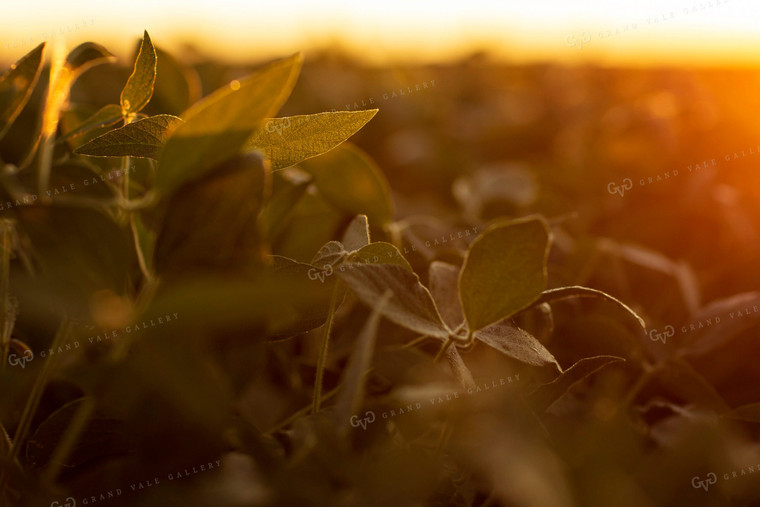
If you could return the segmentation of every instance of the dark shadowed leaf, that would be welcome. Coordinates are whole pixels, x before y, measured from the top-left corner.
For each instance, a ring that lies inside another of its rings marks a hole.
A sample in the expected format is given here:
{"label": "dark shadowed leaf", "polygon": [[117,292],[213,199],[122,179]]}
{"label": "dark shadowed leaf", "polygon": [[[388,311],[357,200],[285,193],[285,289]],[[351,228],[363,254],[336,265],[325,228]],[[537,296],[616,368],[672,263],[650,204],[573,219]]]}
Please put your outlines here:
{"label": "dark shadowed leaf", "polygon": [[550,241],[550,231],[544,219],[534,217],[513,221],[498,223],[490,227],[470,245],[459,278],[459,293],[464,313],[470,330],[476,331],[510,316],[524,308],[537,299],[546,286],[546,264]]}
{"label": "dark shadowed leaf", "polygon": [[184,182],[198,178],[218,164],[241,151],[247,140],[260,125],[264,118],[273,114],[280,108],[290,94],[300,70],[302,59],[299,54],[271,63],[252,75],[240,81],[234,81],[196,103],[180,116],[186,121],[173,130],[161,154],[156,183],[157,190],[162,193],[169,193]]}
{"label": "dark shadowed leaf", "polygon": [[754,403],[746,405],[740,406],[723,415],[723,417],[744,421],[756,423],[760,423],[760,403]]}
{"label": "dark shadowed leaf", "polygon": [[40,73],[43,51],[46,43],[41,43],[21,59],[11,66],[10,70],[0,77],[0,138],[5,134],[28,100]]}
{"label": "dark shadowed leaf", "polygon": [[561,371],[560,367],[553,355],[533,336],[529,333],[507,321],[503,321],[475,332],[474,337],[479,340],[506,355],[524,363],[536,366],[555,365]]}
{"label": "dark shadowed leaf", "polygon": [[334,415],[337,423],[343,433],[349,430],[350,426],[349,422],[350,416],[360,409],[362,403],[364,391],[364,377],[370,367],[381,316],[381,312],[391,295],[387,292],[376,304],[360,333],[357,339],[347,364],[346,370],[343,376],[341,390],[337,398]]}
{"label": "dark shadowed leaf", "polygon": [[273,174],[273,188],[272,195],[265,205],[259,218],[260,229],[265,238],[271,242],[287,225],[297,204],[308,188],[310,177],[303,179],[285,177],[287,172],[280,171]]}
{"label": "dark shadowed leaf", "polygon": [[611,364],[618,362],[625,361],[625,359],[613,356],[595,356],[582,359],[577,362],[558,376],[555,380],[550,383],[539,386],[530,396],[531,403],[535,408],[537,412],[541,413],[547,409],[557,400],[571,389],[574,385],[603,368]]}
{"label": "dark shadowed leaf", "polygon": [[73,75],[72,82],[80,75],[93,67],[107,63],[117,61],[113,54],[100,44],[90,42],[86,42],[73,49],[67,56],[66,61],[66,65]]}
{"label": "dark shadowed leaf", "polygon": [[377,113],[377,109],[372,110],[328,112],[310,115],[303,115],[281,118],[265,119],[263,126],[246,142],[246,149],[257,149],[263,152],[271,162],[273,171],[294,165],[307,159],[329,151],[345,141],[362,127]]}
{"label": "dark shadowed leaf", "polygon": [[156,240],[154,258],[156,270],[160,273],[181,271],[191,269],[216,269],[262,262],[265,254],[258,229],[257,216],[269,190],[269,174],[264,166],[264,162],[257,153],[249,153],[230,160],[204,178],[186,184],[170,199]]}
{"label": "dark shadowed leaf", "polygon": [[120,100],[121,107],[124,115],[131,114],[138,112],[145,107],[151,98],[156,77],[157,59],[157,54],[147,31],[144,31],[142,43],[134,65],[133,71],[128,80],[121,93]]}
{"label": "dark shadowed leaf", "polygon": [[298,166],[314,177],[314,183],[325,199],[335,206],[351,215],[366,214],[370,223],[382,226],[393,218],[393,207],[388,183],[383,173],[364,152],[349,143],[344,144],[319,157],[308,160]]}
{"label": "dark shadowed leaf", "polygon": [[420,282],[417,275],[405,268],[395,264],[372,264],[346,263],[336,270],[337,274],[366,305],[373,307],[381,296],[389,289],[393,295],[382,311],[384,317],[400,325],[424,335],[445,339],[449,337],[449,332],[438,313],[430,293]]}
{"label": "dark shadowed leaf", "polygon": [[598,290],[580,286],[570,286],[543,291],[540,296],[532,305],[536,305],[558,301],[566,299],[581,298],[591,298],[605,300],[613,303],[620,309],[624,311],[627,316],[631,318],[646,332],[646,323],[636,312],[619,300],[610,295]]}
{"label": "dark shadowed leaf", "polygon": [[166,141],[168,133],[175,125],[179,124],[183,121],[176,117],[168,115],[156,115],[126,125],[108,132],[94,139],[75,150],[78,154],[103,157],[116,157],[127,156],[158,159],[159,152]]}

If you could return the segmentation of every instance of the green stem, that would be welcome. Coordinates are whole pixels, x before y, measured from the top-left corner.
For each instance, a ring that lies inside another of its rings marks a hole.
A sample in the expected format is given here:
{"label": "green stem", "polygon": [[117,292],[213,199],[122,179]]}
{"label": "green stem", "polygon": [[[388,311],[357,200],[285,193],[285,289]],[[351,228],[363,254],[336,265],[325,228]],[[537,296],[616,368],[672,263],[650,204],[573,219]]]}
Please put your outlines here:
{"label": "green stem", "polygon": [[[287,418],[264,432],[265,435],[269,435],[289,425],[294,421],[303,416],[313,409],[313,405],[308,405],[288,417]],[[327,401],[335,396],[338,392],[341,386],[338,386],[323,396],[322,401]]]}
{"label": "green stem", "polygon": [[316,413],[320,410],[322,386],[324,371],[328,350],[329,338],[332,326],[333,318],[337,304],[339,289],[339,283],[336,282],[332,294],[326,322],[324,325],[323,337],[317,367],[312,407],[312,412]]}

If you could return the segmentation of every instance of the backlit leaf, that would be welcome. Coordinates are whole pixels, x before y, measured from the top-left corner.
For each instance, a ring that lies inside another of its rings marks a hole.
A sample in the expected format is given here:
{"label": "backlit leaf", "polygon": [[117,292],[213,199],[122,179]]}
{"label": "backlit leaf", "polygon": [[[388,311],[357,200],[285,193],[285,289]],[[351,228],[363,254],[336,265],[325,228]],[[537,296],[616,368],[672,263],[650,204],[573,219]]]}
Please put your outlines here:
{"label": "backlit leaf", "polygon": [[140,111],[149,102],[152,95],[156,77],[157,59],[157,55],[147,31],[145,31],[140,49],[135,62],[132,74],[130,76],[120,95],[120,103],[124,115],[135,113]]}
{"label": "backlit leaf", "polygon": [[116,123],[123,118],[121,108],[116,105],[106,105],[84,121],[75,128],[59,138],[57,142],[61,142],[87,133],[95,129],[112,125]]}
{"label": "backlit leaf", "polygon": [[310,158],[329,151],[345,141],[362,127],[377,113],[377,109],[370,110],[327,112],[310,115],[303,115],[265,120],[264,125],[246,143],[246,149],[257,149],[265,153],[272,165],[272,169],[276,170],[291,166]]}
{"label": "backlit leaf", "polygon": [[89,142],[74,151],[78,154],[103,157],[119,157],[126,156],[152,158],[157,158],[160,150],[166,141],[168,133],[172,127],[183,122],[179,118],[169,115],[158,115],[133,122],[113,130],[93,139]]}
{"label": "backlit leaf", "polygon": [[348,251],[352,251],[357,250],[370,243],[370,234],[368,220],[366,215],[357,215],[350,223],[343,234],[342,242]]}
{"label": "backlit leaf", "polygon": [[0,138],[4,135],[23,108],[27,102],[36,83],[40,73],[43,51],[46,43],[42,43],[10,67],[12,68],[0,78]]}
{"label": "backlit leaf", "polygon": [[526,307],[538,298],[546,286],[546,264],[550,241],[550,232],[544,219],[534,218],[498,223],[490,227],[470,245],[459,279],[459,293],[467,323],[471,331],[476,331],[510,316]]}
{"label": "backlit leaf", "polygon": [[369,263],[378,264],[392,264],[400,266],[411,272],[412,268],[408,261],[403,256],[400,252],[394,245],[384,242],[376,242],[364,246],[352,253],[349,258],[349,262]]}
{"label": "backlit leaf", "polygon": [[299,54],[271,63],[245,79],[232,82],[196,103],[180,116],[186,121],[173,130],[161,154],[155,189],[162,193],[169,193],[182,183],[199,177],[221,162],[241,151],[249,137],[260,127],[262,120],[276,112],[286,100],[294,85],[303,60]]}

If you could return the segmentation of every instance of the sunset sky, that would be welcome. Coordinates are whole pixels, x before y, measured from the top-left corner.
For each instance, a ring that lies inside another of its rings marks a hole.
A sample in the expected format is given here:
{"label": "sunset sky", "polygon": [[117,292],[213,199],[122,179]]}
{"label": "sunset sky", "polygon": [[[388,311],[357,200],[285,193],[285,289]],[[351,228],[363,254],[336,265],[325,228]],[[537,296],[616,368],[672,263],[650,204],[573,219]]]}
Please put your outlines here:
{"label": "sunset sky", "polygon": [[101,42],[117,54],[125,54],[146,27],[157,44],[172,48],[187,40],[212,55],[226,54],[233,59],[270,56],[338,44],[372,61],[382,61],[390,58],[410,60],[445,59],[465,54],[473,49],[486,48],[512,60],[592,61],[607,64],[656,64],[665,63],[730,64],[760,64],[760,3],[755,0],[647,0],[625,1],[577,0],[422,1],[414,0],[382,0],[370,3],[347,0],[280,0],[264,2],[225,0],[134,0],[126,2],[71,1],[5,1],[0,8],[0,57],[6,60],[15,59],[53,33],[64,34],[69,47],[89,39]]}

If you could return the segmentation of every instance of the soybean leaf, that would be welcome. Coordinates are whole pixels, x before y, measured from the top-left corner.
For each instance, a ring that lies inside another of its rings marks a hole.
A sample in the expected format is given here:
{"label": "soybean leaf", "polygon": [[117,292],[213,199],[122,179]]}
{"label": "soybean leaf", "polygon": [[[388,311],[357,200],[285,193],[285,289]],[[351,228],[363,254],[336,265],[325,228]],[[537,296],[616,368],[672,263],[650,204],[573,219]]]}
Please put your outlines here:
{"label": "soybean leaf", "polygon": [[614,356],[595,356],[582,359],[577,362],[558,376],[554,381],[540,386],[530,394],[531,402],[537,412],[541,413],[547,409],[556,401],[573,387],[577,383],[608,365],[626,360],[622,358]]}
{"label": "soybean leaf", "polygon": [[59,138],[56,142],[62,142],[85,134],[95,129],[112,125],[116,123],[123,118],[120,106],[110,104],[103,107],[81,123],[75,128],[71,130]]}
{"label": "soybean leaf", "polygon": [[346,370],[343,376],[342,387],[337,399],[334,413],[337,422],[342,432],[347,432],[349,428],[349,420],[351,416],[361,405],[364,390],[363,386],[364,382],[363,378],[370,366],[381,316],[381,311],[391,297],[391,293],[385,293],[376,304],[360,333],[349,359]]}
{"label": "soybean leaf", "polygon": [[216,269],[254,265],[263,263],[264,255],[257,222],[258,214],[269,190],[269,176],[263,159],[256,153],[249,153],[229,159],[204,178],[186,184],[170,197],[155,245],[154,257],[156,270],[161,274],[169,272],[178,273],[194,269]]}
{"label": "soybean leaf", "polygon": [[366,305],[373,307],[381,296],[389,289],[394,295],[382,310],[383,316],[395,323],[424,335],[445,339],[449,337],[449,331],[442,321],[429,292],[420,282],[419,277],[414,273],[396,264],[370,264],[348,263],[337,270],[338,275],[346,284]]}
{"label": "soybean leaf", "polygon": [[116,59],[113,54],[100,44],[90,42],[86,42],[76,47],[67,55],[66,62],[66,66],[71,73],[71,82],[75,81],[77,77],[93,67],[115,61]]}
{"label": "soybean leaf", "polygon": [[545,288],[547,279],[546,266],[550,241],[550,232],[544,219],[536,217],[499,223],[490,227],[470,245],[459,278],[459,295],[469,330],[476,331],[510,316],[534,302]]}
{"label": "soybean leaf", "polygon": [[75,153],[84,155],[104,157],[119,157],[126,156],[158,159],[160,150],[166,141],[168,132],[174,126],[183,122],[180,118],[169,115],[156,115],[126,125],[97,137],[75,150]]}
{"label": "soybean leaf", "polygon": [[310,176],[303,180],[284,177],[282,176],[287,173],[282,171],[273,174],[273,189],[271,198],[268,200],[259,217],[259,227],[264,237],[271,242],[277,235],[288,223],[293,214],[294,209],[306,191],[310,183]]}
{"label": "soybean leaf", "polygon": [[370,243],[370,234],[368,220],[366,215],[361,214],[356,216],[349,224],[344,233],[342,238],[342,242],[348,251],[352,251],[357,250]]}
{"label": "soybean leaf", "polygon": [[609,301],[613,303],[630,317],[634,319],[645,332],[646,328],[646,323],[636,312],[619,300],[608,294],[602,291],[580,286],[570,286],[543,291],[540,296],[531,306],[533,306],[565,299],[574,298],[594,298]]}
{"label": "soybean leaf", "polygon": [[322,246],[310,263],[321,268],[326,265],[334,266],[344,260],[348,255],[348,253],[342,244],[337,241],[331,241]]}
{"label": "soybean leaf", "polygon": [[362,247],[351,254],[348,261],[353,262],[380,264],[391,264],[400,266],[409,271],[413,271],[411,266],[406,259],[394,245],[384,242],[375,242]]}
{"label": "soybean leaf", "polygon": [[120,102],[123,114],[126,115],[138,112],[145,107],[152,97],[154,84],[156,79],[157,57],[156,51],[146,29],[134,66],[133,71],[122,91],[120,97]]}
{"label": "soybean leaf", "polygon": [[489,326],[474,333],[475,339],[479,340],[506,355],[527,364],[536,366],[555,365],[561,371],[558,363],[554,356],[533,336],[529,333],[507,321],[502,322]]}
{"label": "soybean leaf", "polygon": [[247,140],[260,125],[264,118],[273,114],[281,107],[292,90],[301,66],[302,57],[298,54],[291,57],[273,62],[250,76],[240,81],[234,81],[193,105],[180,116],[186,121],[174,128],[160,156],[159,169],[156,180],[156,189],[161,193],[169,193],[184,182],[200,177],[218,164],[241,151]]}
{"label": "soybean leaf", "polygon": [[265,153],[272,165],[272,169],[276,170],[291,166],[310,158],[329,151],[342,143],[360,129],[378,112],[377,108],[372,110],[327,112],[310,115],[303,115],[265,120],[263,127],[256,131],[246,144],[246,149],[257,149]]}
{"label": "soybean leaf", "polygon": [[322,195],[333,205],[351,215],[366,214],[370,222],[381,226],[390,222],[393,216],[393,209],[388,182],[379,168],[364,152],[349,143],[345,143],[323,155],[303,162],[300,167],[314,177],[314,183]]}
{"label": "soybean leaf", "polygon": [[9,71],[0,78],[0,139],[4,136],[29,99],[40,73],[43,51],[46,43],[41,43],[26,55],[11,66]]}
{"label": "soybean leaf", "polygon": [[457,286],[460,268],[451,264],[446,263],[439,261],[435,261],[430,264],[428,273],[429,287],[437,307],[444,321],[451,329],[455,329],[464,322],[464,316],[457,290]]}

